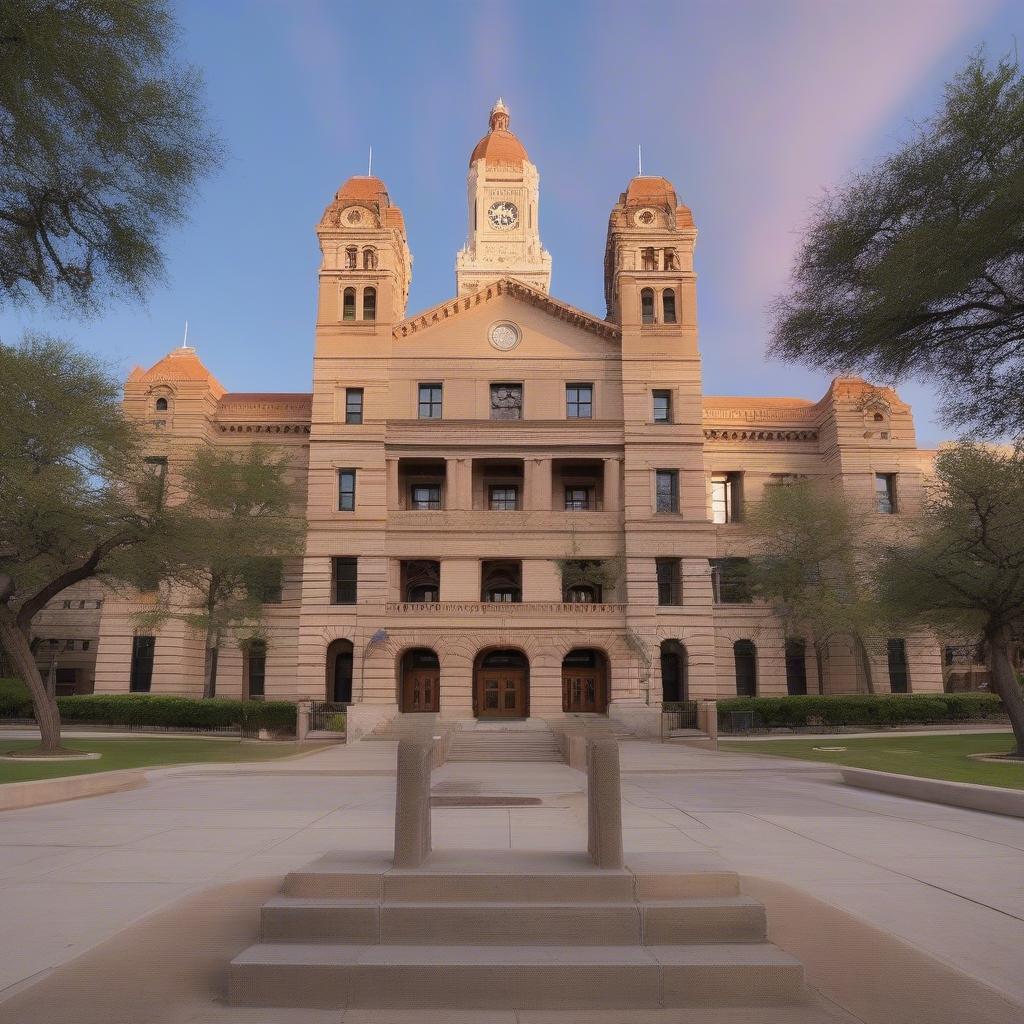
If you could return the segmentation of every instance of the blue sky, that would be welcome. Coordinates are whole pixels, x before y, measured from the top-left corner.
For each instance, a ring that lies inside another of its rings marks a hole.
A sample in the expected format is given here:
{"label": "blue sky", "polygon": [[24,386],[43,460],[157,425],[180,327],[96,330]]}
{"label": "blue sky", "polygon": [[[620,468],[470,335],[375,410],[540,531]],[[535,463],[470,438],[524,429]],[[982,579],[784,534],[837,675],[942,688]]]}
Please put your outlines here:
{"label": "blue sky", "polygon": [[[106,358],[119,372],[150,365],[180,341],[185,318],[201,358],[230,391],[305,391],[310,385],[317,247],[313,226],[340,183],[353,173],[365,173],[367,148],[373,143],[374,167],[405,214],[414,264],[410,313],[454,293],[454,255],[465,239],[465,164],[499,92],[541,176],[540,234],[553,259],[553,294],[603,317],[602,259],[608,212],[636,168],[636,144],[644,145],[644,171],[669,176],[696,218],[699,313],[706,393],[820,396],[828,381],[816,373],[766,360],[766,304],[784,286],[800,230],[820,192],[892,148],[940,102],[943,84],[979,44],[998,56],[1024,34],[1024,6],[1015,0],[809,0],[805,2],[544,0],[357,3],[321,0],[181,0],[176,7],[183,31],[182,54],[205,73],[209,114],[227,149],[226,164],[197,191],[189,222],[166,235],[167,280],[152,291],[146,304],[119,303],[87,323],[42,308],[0,312],[0,337],[13,341],[26,326],[66,336]],[[899,390],[914,406],[920,443],[932,445],[946,435],[936,418],[937,397],[926,385],[910,381]]]}

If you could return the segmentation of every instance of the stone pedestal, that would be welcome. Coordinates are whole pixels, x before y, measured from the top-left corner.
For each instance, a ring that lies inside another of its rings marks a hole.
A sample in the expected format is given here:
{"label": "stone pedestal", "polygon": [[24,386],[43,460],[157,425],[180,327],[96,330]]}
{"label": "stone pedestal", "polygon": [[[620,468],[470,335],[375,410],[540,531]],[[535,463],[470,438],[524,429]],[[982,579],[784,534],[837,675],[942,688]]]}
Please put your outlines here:
{"label": "stone pedestal", "polygon": [[587,746],[588,805],[588,853],[598,868],[619,869],[623,868],[623,850],[619,753],[618,742],[612,736],[589,739]]}
{"label": "stone pedestal", "polygon": [[432,740],[400,739],[397,758],[394,864],[395,868],[415,868],[420,867],[431,851],[431,818],[430,795],[432,756]]}

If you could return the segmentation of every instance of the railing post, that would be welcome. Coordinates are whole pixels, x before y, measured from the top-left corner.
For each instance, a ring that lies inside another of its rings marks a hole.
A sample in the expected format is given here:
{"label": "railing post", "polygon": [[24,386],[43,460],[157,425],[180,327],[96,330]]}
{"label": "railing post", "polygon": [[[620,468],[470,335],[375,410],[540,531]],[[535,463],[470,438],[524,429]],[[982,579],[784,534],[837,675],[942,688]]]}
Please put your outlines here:
{"label": "railing post", "polygon": [[404,738],[399,741],[397,760],[394,857],[394,866],[400,868],[418,868],[431,852],[431,826],[430,785],[433,742],[415,738]]}
{"label": "railing post", "polygon": [[600,868],[618,869],[624,867],[619,752],[618,741],[611,737],[597,737],[589,740],[587,748],[588,800],[588,851],[593,862]]}

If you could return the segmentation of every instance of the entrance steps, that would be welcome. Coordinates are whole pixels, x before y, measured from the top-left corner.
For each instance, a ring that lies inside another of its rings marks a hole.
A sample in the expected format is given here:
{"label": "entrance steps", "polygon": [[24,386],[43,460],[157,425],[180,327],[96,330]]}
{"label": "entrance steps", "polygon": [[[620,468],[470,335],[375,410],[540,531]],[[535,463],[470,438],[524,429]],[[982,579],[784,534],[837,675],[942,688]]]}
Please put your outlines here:
{"label": "entrance steps", "polygon": [[438,735],[442,728],[447,731],[456,726],[451,723],[442,723],[439,715],[423,713],[400,714],[378,725],[369,733],[361,737],[361,741],[388,741],[395,742],[408,737]]}
{"label": "entrance steps", "polygon": [[452,738],[447,757],[447,762],[517,762],[564,763],[564,758],[556,739],[549,728],[509,729],[460,729]]}
{"label": "entrance steps", "polygon": [[231,964],[230,993],[233,1004],[290,1007],[390,1009],[652,1009],[679,1007],[798,1005],[805,999],[800,962],[767,942],[764,907],[739,893],[737,876],[706,855],[638,856],[634,867],[598,870],[582,855],[500,851],[434,852],[422,868],[405,870],[357,864],[333,854],[286,878],[283,894],[263,907],[262,942],[242,952]]}

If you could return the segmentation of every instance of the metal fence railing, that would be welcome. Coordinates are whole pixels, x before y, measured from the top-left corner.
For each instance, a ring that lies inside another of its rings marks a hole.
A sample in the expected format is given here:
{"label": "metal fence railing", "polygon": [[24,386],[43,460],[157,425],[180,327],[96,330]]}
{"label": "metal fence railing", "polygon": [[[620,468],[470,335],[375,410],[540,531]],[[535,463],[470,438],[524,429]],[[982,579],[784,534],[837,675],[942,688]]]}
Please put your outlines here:
{"label": "metal fence railing", "polygon": [[698,722],[697,701],[680,701],[664,704],[662,708],[661,721],[661,735],[662,739],[670,736],[673,731],[685,729],[699,729]]}
{"label": "metal fence railing", "polygon": [[310,714],[309,727],[310,731],[344,731],[338,728],[339,723],[339,716],[343,716],[348,708],[348,704],[336,702],[320,701],[311,701],[310,706]]}

